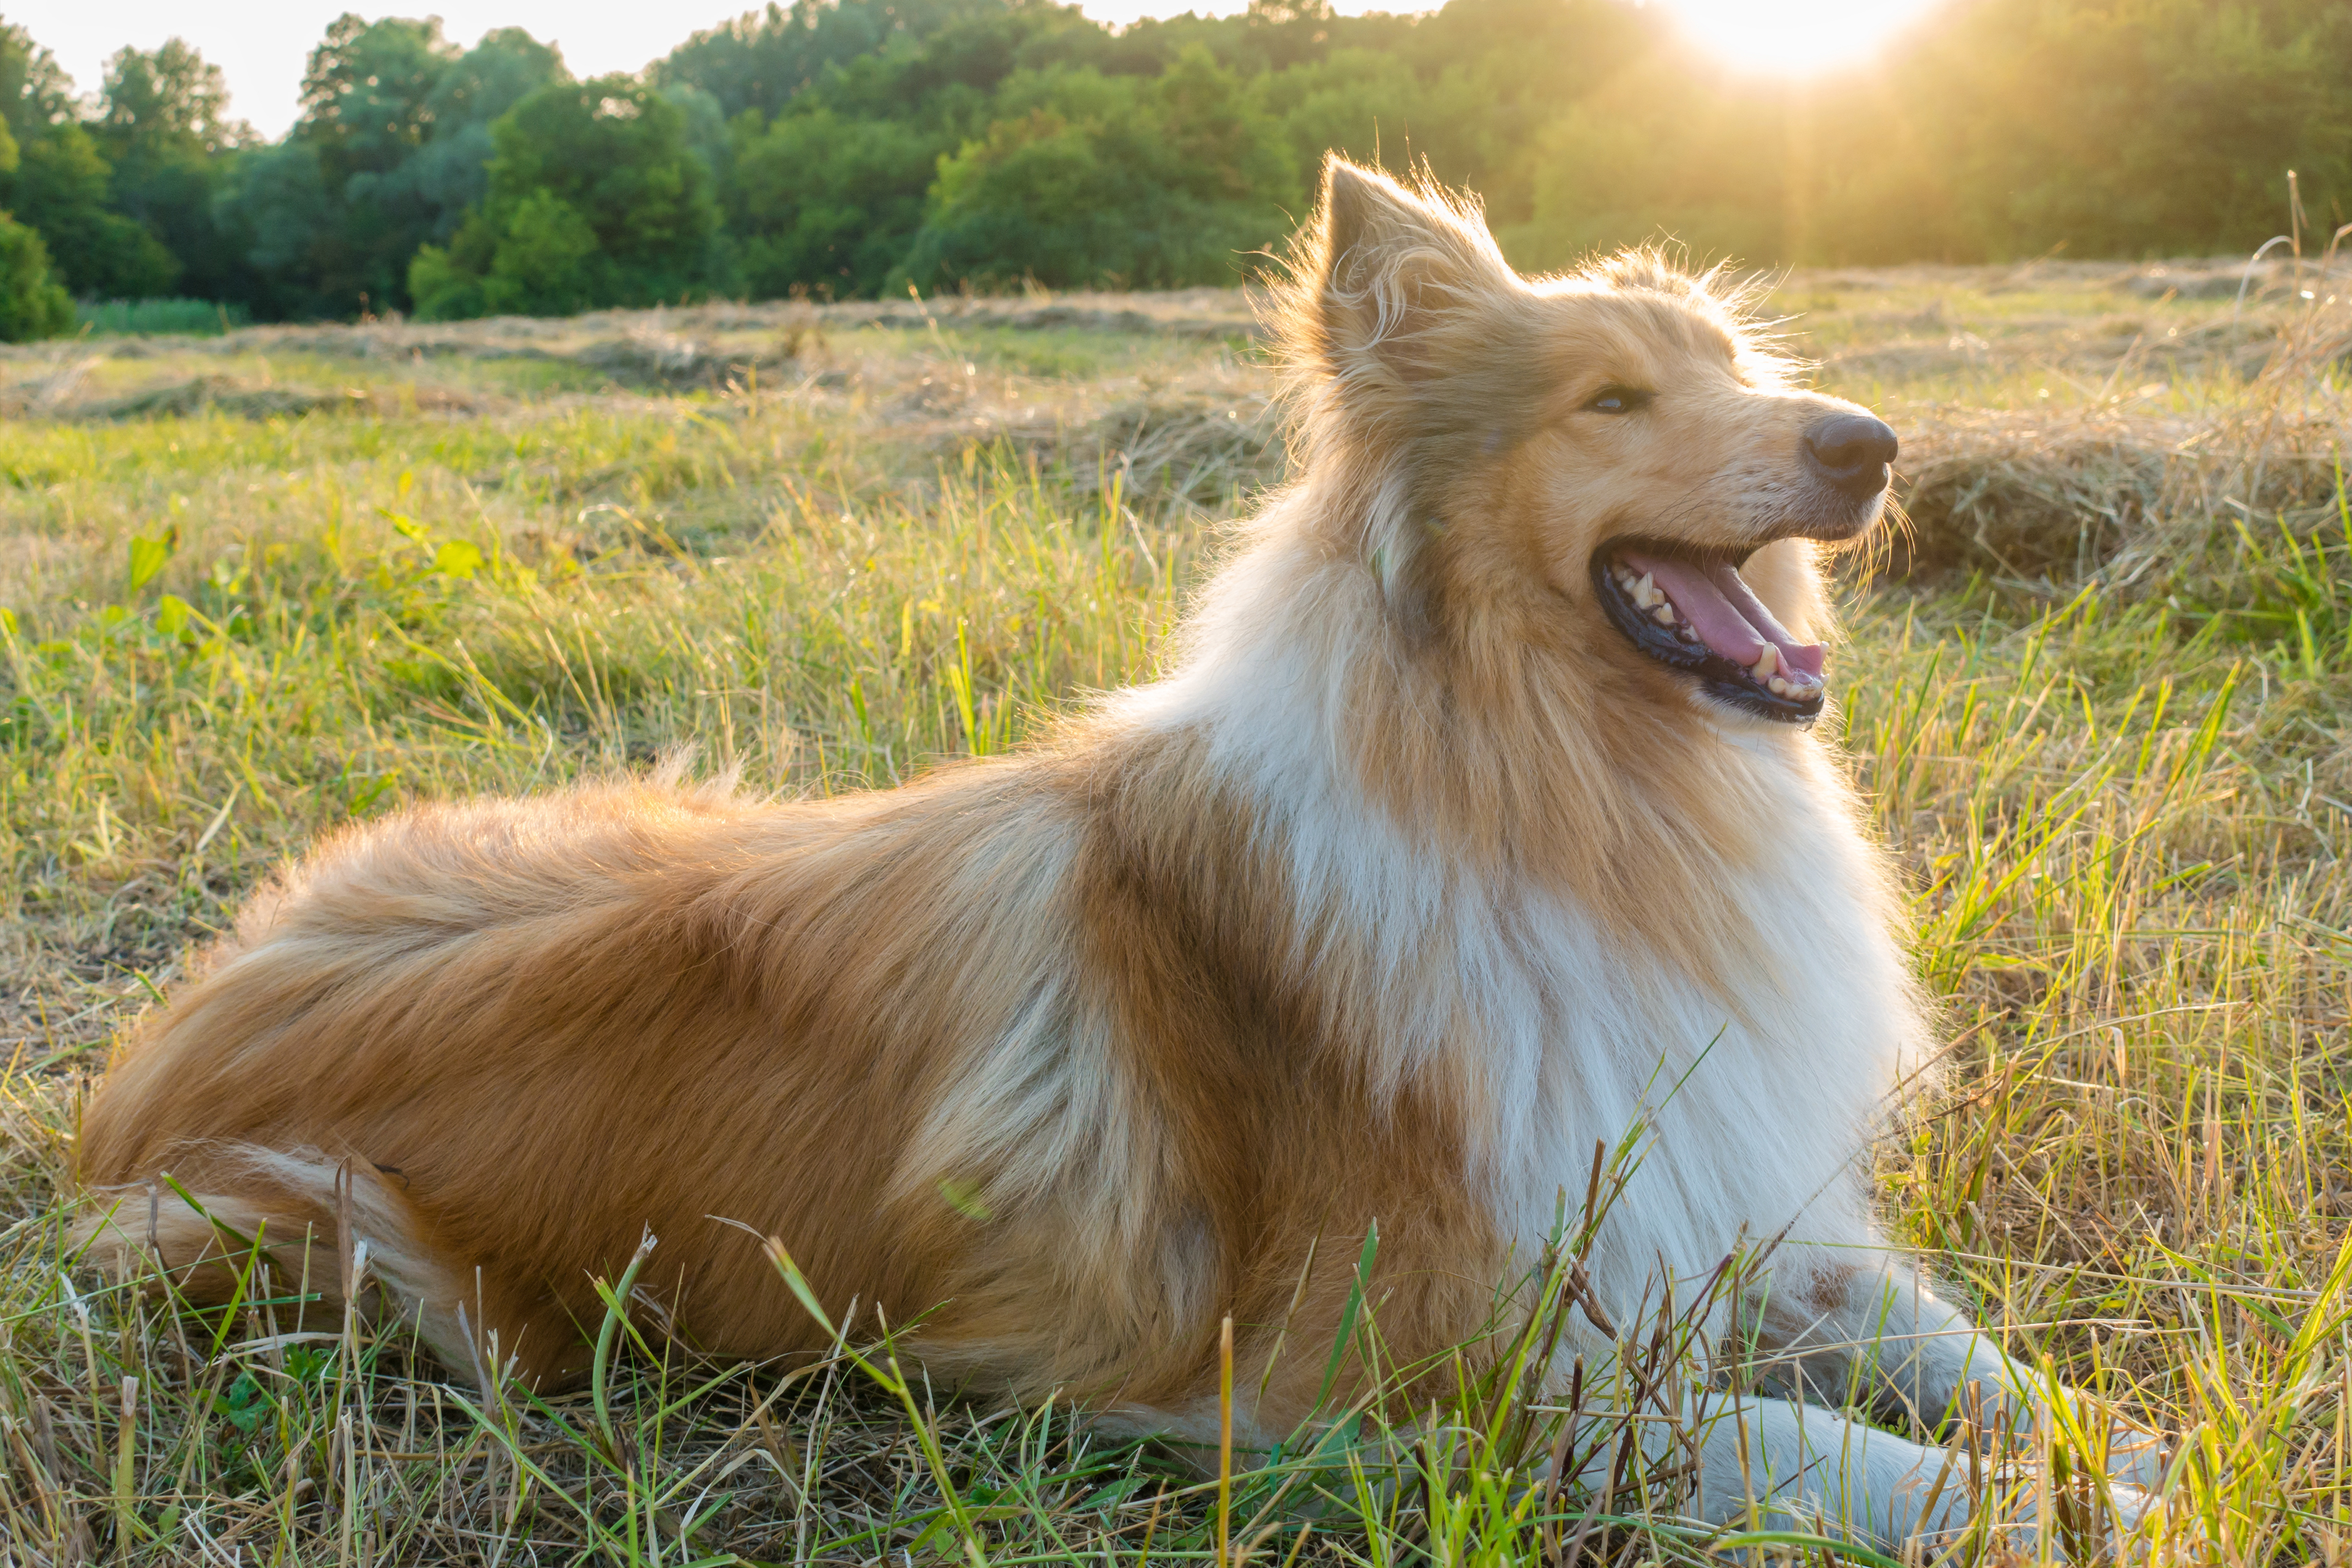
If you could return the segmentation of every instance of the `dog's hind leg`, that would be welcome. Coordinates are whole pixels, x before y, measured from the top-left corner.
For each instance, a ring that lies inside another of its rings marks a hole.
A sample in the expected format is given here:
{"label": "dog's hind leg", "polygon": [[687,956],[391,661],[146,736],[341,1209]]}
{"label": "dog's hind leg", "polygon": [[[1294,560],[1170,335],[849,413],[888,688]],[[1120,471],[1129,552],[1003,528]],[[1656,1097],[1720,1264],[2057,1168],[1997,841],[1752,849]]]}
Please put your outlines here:
{"label": "dog's hind leg", "polygon": [[483,1306],[476,1300],[470,1321],[461,1310],[469,1299],[467,1288],[432,1247],[422,1219],[393,1184],[364,1161],[338,1163],[317,1152],[211,1146],[188,1162],[188,1181],[111,1185],[89,1192],[72,1238],[88,1261],[132,1279],[161,1271],[180,1297],[210,1306],[257,1296],[257,1267],[266,1264],[275,1297],[297,1299],[277,1315],[313,1330],[341,1323],[347,1276],[364,1318],[412,1323],[433,1353],[454,1372],[485,1365],[476,1331]]}

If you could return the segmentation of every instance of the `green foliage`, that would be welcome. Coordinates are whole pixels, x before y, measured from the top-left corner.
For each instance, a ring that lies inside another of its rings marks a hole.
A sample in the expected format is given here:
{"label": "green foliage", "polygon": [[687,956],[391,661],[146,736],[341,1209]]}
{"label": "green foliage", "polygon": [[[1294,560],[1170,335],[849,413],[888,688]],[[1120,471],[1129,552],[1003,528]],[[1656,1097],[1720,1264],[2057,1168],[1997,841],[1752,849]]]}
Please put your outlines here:
{"label": "green foliage", "polygon": [[518,28],[496,29],[464,52],[442,37],[438,22],[388,18],[371,24],[347,13],[332,26],[305,71],[302,119],[284,142],[238,155],[230,163],[214,210],[268,293],[261,305],[268,313],[304,317],[406,308],[410,267],[423,246],[447,244],[488,191],[491,122],[540,87],[567,79],[559,54]]}
{"label": "green foliage", "polygon": [[[2352,218],[2352,11],[2326,0],[2266,0],[2266,4],[2216,5],[2201,0],[2127,0],[2111,5],[1991,0],[1956,10],[1916,47],[1918,94],[1906,114],[1825,122],[1832,135],[1876,134],[1889,142],[1882,155],[1822,185],[1842,220],[1858,224],[1858,242],[1821,241],[1824,255],[1995,257],[2038,254],[2060,244],[2080,255],[2206,253],[2249,248],[2284,227],[2284,172],[2296,169],[2312,218],[2329,229]],[[1862,222],[1881,203],[1887,216]]]}
{"label": "green foliage", "polygon": [[430,246],[422,250],[412,268],[411,285],[420,316],[430,321],[497,313],[554,315],[575,313],[608,302],[599,297],[604,276],[596,233],[581,212],[550,190],[530,189],[506,215],[505,226],[491,250],[486,275],[468,271],[461,261]]}
{"label": "green foliage", "polygon": [[494,124],[488,195],[446,250],[431,247],[418,253],[409,280],[420,313],[434,319],[487,311],[550,314],[686,299],[708,288],[719,218],[709,168],[688,144],[687,113],[673,100],[631,78],[610,76],[585,82],[551,84],[525,99]]}
{"label": "green foliage", "polygon": [[76,118],[70,83],[47,50],[37,47],[21,26],[0,22],[0,116],[18,155],[0,175],[0,206],[40,234],[59,282],[72,290],[134,296],[168,289],[181,268],[175,256],[142,225],[111,208],[110,167],[89,132]]}
{"label": "green foliage", "polygon": [[74,309],[75,326],[98,336],[134,335],[214,336],[250,324],[251,315],[243,306],[226,304],[215,300],[177,297],[76,302]]}
{"label": "green foliage", "polygon": [[179,265],[172,284],[184,294],[210,300],[250,301],[257,294],[245,258],[215,214],[215,205],[229,156],[257,141],[249,126],[227,118],[227,93],[221,71],[176,37],[152,52],[125,47],[109,60],[92,135],[111,167],[110,201],[115,209],[147,230]]}
{"label": "green foliage", "polygon": [[371,24],[348,12],[335,21],[308,63],[302,89],[303,116],[289,139],[315,149],[325,202],[319,209],[319,241],[310,249],[319,269],[310,285],[326,310],[344,314],[354,309],[390,308],[400,302],[407,261],[435,232],[439,213],[419,197],[406,167],[425,150],[436,128],[432,109],[436,89],[461,56],[442,36],[439,20],[387,17]]}
{"label": "green foliage", "polygon": [[828,73],[895,45],[928,38],[953,22],[1000,16],[1007,7],[997,0],[795,0],[787,10],[771,1],[764,8],[696,35],[651,68],[656,85],[691,87],[710,94],[730,121],[750,110],[764,120],[776,116]]}
{"label": "green foliage", "polygon": [[1303,193],[1297,170],[1269,121],[1250,102],[1240,79],[1195,46],[1159,78],[1106,77],[1089,68],[1014,79],[1000,92],[1000,107],[1012,111],[940,164],[931,210],[906,267],[918,285],[1001,285],[1028,278],[1054,287],[1167,287],[1237,281],[1235,254],[1278,241]]}
{"label": "green foliage", "polygon": [[0,212],[0,342],[19,342],[64,334],[73,327],[74,309],[66,289],[52,277],[47,252],[39,233]]}
{"label": "green foliage", "polygon": [[339,207],[328,185],[319,149],[311,142],[293,138],[241,154],[228,163],[213,209],[215,220],[229,237],[251,271],[270,315],[304,318],[336,312],[343,302],[327,292],[338,269],[335,223]]}
{"label": "green foliage", "polygon": [[178,542],[175,531],[155,538],[135,535],[129,542],[128,589],[134,596],[162,571],[176,550]]}
{"label": "green foliage", "polygon": [[50,51],[36,43],[23,26],[0,20],[0,118],[18,142],[71,118],[74,110],[72,83]]}
{"label": "green foliage", "polygon": [[1947,0],[1868,66],[1807,82],[1740,74],[1701,55],[1641,0],[1451,0],[1431,14],[1337,16],[1328,0],[1255,0],[1241,16],[1147,18],[1115,31],[1057,0],[792,0],[697,34],[635,78],[575,85],[553,47],[506,27],[463,49],[434,18],[339,16],[309,58],[299,124],[268,146],[230,120],[219,74],[182,41],[116,54],[93,107],[22,28],[0,24],[0,131],[18,154],[0,174],[0,205],[41,234],[58,280],[83,297],[195,296],[244,306],[258,318],[556,310],[713,294],[834,297],[1018,283],[1166,285],[1231,281],[1297,221],[1327,150],[1476,191],[1507,254],[1527,269],[1567,268],[1593,251],[1664,237],[1703,257],[1792,264],[2245,252],[2288,225],[2285,171],[2297,172],[2301,231],[2323,238],[2352,216],[2352,10],[2333,0]]}
{"label": "green foliage", "polygon": [[568,79],[559,53],[518,27],[489,32],[474,48],[440,68],[423,109],[427,128],[418,143],[384,169],[355,174],[349,188],[352,199],[399,214],[410,231],[444,243],[457,232],[468,210],[488,193],[488,164],[494,153],[490,124],[534,90]]}
{"label": "green foliage", "polygon": [[946,147],[920,127],[892,120],[853,117],[822,105],[780,117],[761,131],[754,114],[742,120],[726,195],[727,217],[739,246],[737,263],[743,284],[753,298],[779,298],[800,289],[840,296],[872,295],[883,287],[922,226],[926,196]]}
{"label": "green foliage", "polygon": [[389,171],[423,144],[431,128],[430,103],[443,75],[459,54],[443,37],[438,17],[419,20],[388,17],[371,24],[347,11],[333,23],[308,62],[301,90],[303,115],[296,133],[321,148],[337,174]]}
{"label": "green foliage", "polygon": [[85,128],[68,122],[21,144],[22,161],[3,199],[47,238],[64,280],[77,291],[139,295],[167,291],[177,279],[181,265],[158,237],[138,223],[110,209],[110,168]]}

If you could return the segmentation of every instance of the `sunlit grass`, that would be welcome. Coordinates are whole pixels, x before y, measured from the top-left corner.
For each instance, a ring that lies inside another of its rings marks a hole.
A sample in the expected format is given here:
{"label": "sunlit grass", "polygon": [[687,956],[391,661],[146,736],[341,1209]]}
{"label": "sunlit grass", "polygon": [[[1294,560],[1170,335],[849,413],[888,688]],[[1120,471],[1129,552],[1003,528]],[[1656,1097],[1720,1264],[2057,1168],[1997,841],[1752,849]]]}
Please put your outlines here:
{"label": "sunlit grass", "polygon": [[[344,363],[368,386],[423,381],[483,398],[479,413],[22,421],[0,433],[0,1548],[22,1561],[355,1562],[1132,1562],[1215,1557],[1215,1486],[1164,1454],[1090,1440],[1062,1412],[961,1405],[845,1327],[841,1357],[785,1373],[698,1365],[614,1320],[598,1392],[551,1401],[412,1360],[400,1334],[294,1321],[293,1285],[260,1277],[235,1311],[187,1315],[103,1288],[56,1250],[78,1084],[269,864],[335,823],[466,791],[533,789],[676,755],[786,795],[897,783],[940,758],[1007,747],[1087,691],[1141,677],[1255,470],[1211,468],[1202,510],[1074,438],[1113,403],[1224,397],[1254,421],[1265,378],[1213,342],[859,328],[795,352],[795,380],[631,394],[514,360]],[[2352,1217],[2352,514],[2326,486],[2275,516],[2223,506],[2225,466],[2129,521],[2147,564],[2130,583],[1964,565],[1933,580],[1855,588],[1837,671],[1841,734],[1916,900],[1920,972],[1943,1003],[1950,1058],[1879,1155],[1897,1228],[2032,1361],[2184,1437],[2158,1541],[2179,1563],[2338,1562],[2352,1547],[2347,1438]],[[1520,1562],[1570,1547],[1631,1563],[1696,1554],[1656,1476],[1601,1500],[1527,1485],[1551,1410],[1474,1379],[1433,1430],[1241,1459],[1229,1533],[1255,1563]],[[2105,304],[1982,291],[1946,301],[1941,342],[2001,315],[2082,318],[1989,355],[1981,383],[1936,369],[1882,384],[1892,406],[2037,405],[2036,386],[2116,381]],[[2203,361],[2116,419],[2210,414],[2250,447],[2282,391]],[[332,362],[289,350],[228,360],[238,378],[331,382]],[[218,367],[194,358],[115,364],[104,393]],[[2330,363],[2313,363],[2292,396],[2341,428]],[[1813,353],[1908,342],[1927,329],[1863,322]],[[1870,312],[1915,320],[1935,290],[1896,278]],[[1828,282],[1845,313],[1870,297]]]}

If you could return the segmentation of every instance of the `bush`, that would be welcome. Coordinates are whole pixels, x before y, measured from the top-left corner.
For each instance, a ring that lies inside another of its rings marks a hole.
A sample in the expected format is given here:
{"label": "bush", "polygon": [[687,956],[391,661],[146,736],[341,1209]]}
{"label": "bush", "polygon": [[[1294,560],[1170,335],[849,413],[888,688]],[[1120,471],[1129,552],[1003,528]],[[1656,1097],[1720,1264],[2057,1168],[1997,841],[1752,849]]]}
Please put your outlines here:
{"label": "bush", "polygon": [[99,336],[131,335],[216,336],[250,323],[250,312],[243,304],[187,298],[150,298],[78,302],[74,307],[75,327]]}
{"label": "bush", "polygon": [[70,297],[52,275],[48,253],[40,234],[0,213],[0,341],[20,342],[61,335],[72,330],[75,313]]}

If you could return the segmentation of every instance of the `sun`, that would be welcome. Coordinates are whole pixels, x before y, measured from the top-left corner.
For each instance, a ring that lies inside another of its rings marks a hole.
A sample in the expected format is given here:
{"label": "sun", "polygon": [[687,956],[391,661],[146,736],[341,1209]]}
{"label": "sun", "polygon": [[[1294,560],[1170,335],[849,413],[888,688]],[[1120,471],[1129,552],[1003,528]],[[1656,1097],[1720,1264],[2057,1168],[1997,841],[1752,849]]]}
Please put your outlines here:
{"label": "sun", "polygon": [[1808,74],[1864,61],[1893,35],[1938,4],[1940,0],[1655,0],[1694,42],[1735,67],[1776,75]]}

